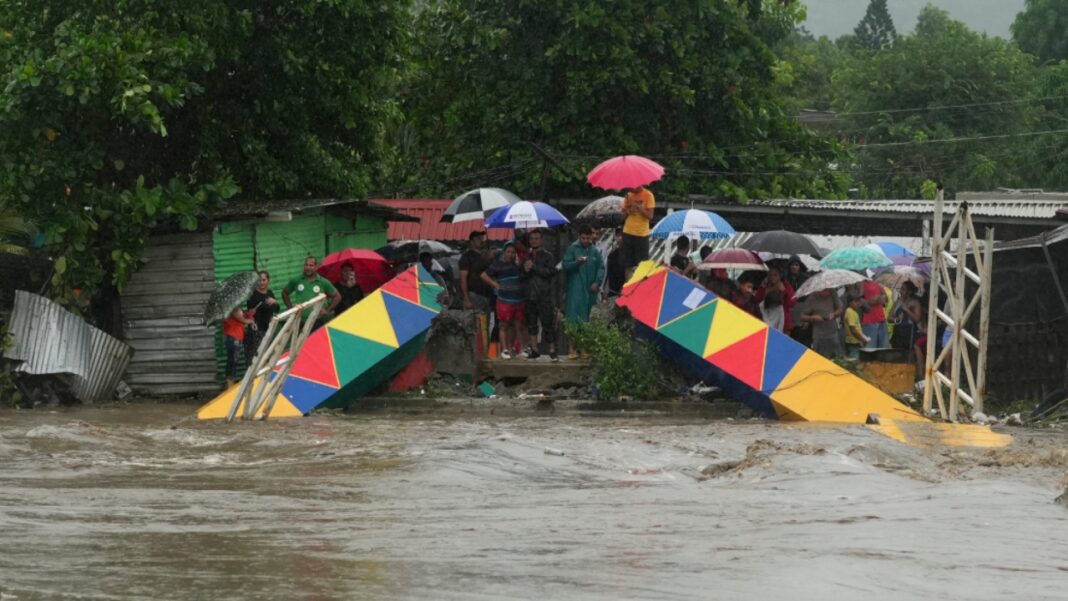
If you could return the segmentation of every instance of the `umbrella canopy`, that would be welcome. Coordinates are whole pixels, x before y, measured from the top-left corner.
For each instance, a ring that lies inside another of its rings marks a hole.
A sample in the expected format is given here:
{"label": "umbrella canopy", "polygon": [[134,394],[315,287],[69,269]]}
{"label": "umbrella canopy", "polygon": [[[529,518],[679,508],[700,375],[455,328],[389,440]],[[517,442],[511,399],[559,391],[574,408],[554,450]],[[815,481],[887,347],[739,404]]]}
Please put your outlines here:
{"label": "umbrella canopy", "polygon": [[767,267],[756,253],[748,250],[737,248],[725,248],[711,253],[698,265],[702,269],[723,269],[756,270],[766,271]]}
{"label": "umbrella canopy", "polygon": [[914,267],[907,266],[893,265],[879,270],[872,279],[885,286],[895,289],[901,288],[905,281],[909,281],[913,283],[917,289],[923,289],[929,277],[924,272]]}
{"label": "umbrella canopy", "polygon": [[498,209],[522,201],[519,197],[509,191],[499,188],[479,188],[462,194],[453,201],[442,215],[440,222],[457,223],[468,221],[481,221],[485,219]]}
{"label": "umbrella canopy", "polygon": [[244,271],[233,274],[221,282],[211,294],[205,307],[204,320],[205,325],[226,319],[233,311],[237,307],[244,303],[249,297],[255,288],[259,280],[259,274],[255,271]]}
{"label": "umbrella canopy", "polygon": [[363,292],[370,293],[392,278],[393,272],[387,260],[376,252],[371,250],[349,248],[326,256],[317,270],[319,274],[336,284],[340,281],[341,269],[345,264],[351,264],[355,271],[357,283]]}
{"label": "umbrella canopy", "polygon": [[728,238],[736,233],[733,227],[725,220],[714,212],[692,209],[673,212],[658,222],[651,231],[650,236],[654,238],[667,238],[681,235],[685,235],[693,239],[711,239]]}
{"label": "umbrella canopy", "polygon": [[870,248],[879,252],[892,259],[898,258],[915,257],[913,253],[898,243],[890,242],[879,242],[866,245],[865,248]]}
{"label": "umbrella canopy", "polygon": [[800,298],[825,289],[835,289],[864,281],[866,278],[852,271],[840,269],[827,269],[813,275],[802,284],[795,293],[795,296]]}
{"label": "umbrella canopy", "polygon": [[753,251],[772,253],[786,256],[795,255],[810,255],[816,257],[822,256],[821,250],[813,240],[805,235],[784,230],[775,230],[755,233],[738,246]]}
{"label": "umbrella canopy", "polygon": [[567,219],[554,208],[544,203],[535,201],[521,201],[512,205],[498,209],[485,222],[487,228],[526,229],[544,227],[553,227],[570,223]]}
{"label": "umbrella canopy", "polygon": [[873,269],[879,267],[891,265],[892,261],[880,252],[864,247],[849,247],[836,249],[820,261],[820,265],[825,269],[839,269],[856,270]]}
{"label": "umbrella canopy", "polygon": [[449,256],[458,252],[444,243],[432,240],[398,240],[376,249],[376,252],[389,262],[398,263],[410,263],[418,261],[419,254],[426,252],[430,253],[434,259]]}
{"label": "umbrella canopy", "polygon": [[616,156],[603,162],[588,173],[587,181],[593,186],[609,190],[623,190],[643,186],[660,179],[664,175],[665,169],[656,162],[637,155]]}
{"label": "umbrella canopy", "polygon": [[624,216],[622,210],[624,202],[624,198],[619,196],[606,196],[592,202],[582,209],[576,216],[575,221],[594,223],[599,226],[606,227],[620,225],[624,220]]}

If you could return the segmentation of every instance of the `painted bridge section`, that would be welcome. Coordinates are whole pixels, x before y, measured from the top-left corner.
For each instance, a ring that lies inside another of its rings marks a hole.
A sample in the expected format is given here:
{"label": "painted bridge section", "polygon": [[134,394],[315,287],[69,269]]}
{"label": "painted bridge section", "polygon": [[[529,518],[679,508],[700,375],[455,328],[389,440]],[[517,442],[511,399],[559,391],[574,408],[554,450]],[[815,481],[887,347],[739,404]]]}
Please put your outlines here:
{"label": "painted bridge section", "polygon": [[[442,310],[436,299],[443,290],[422,266],[417,265],[397,276],[309,336],[298,356],[271,413],[272,417],[302,416],[319,407],[345,408],[353,401],[366,394],[408,364],[421,351],[432,320]],[[239,387],[235,385],[197,411],[199,419],[216,419],[225,418]]]}

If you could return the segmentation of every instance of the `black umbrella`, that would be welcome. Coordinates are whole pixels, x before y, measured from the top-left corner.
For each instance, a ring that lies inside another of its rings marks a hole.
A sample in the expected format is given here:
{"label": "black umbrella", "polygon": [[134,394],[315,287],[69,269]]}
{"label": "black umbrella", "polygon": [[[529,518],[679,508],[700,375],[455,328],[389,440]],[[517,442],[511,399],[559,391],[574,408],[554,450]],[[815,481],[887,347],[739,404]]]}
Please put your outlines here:
{"label": "black umbrella", "polygon": [[511,205],[522,200],[514,194],[506,190],[498,188],[479,188],[465,193],[458,197],[451,203],[439,221],[449,223],[458,223],[466,221],[482,221],[489,217],[493,212],[502,207]]}
{"label": "black umbrella", "polygon": [[578,224],[587,223],[602,227],[614,227],[622,224],[625,219],[622,210],[625,198],[618,196],[606,196],[592,202],[581,210],[575,217],[574,223]]}
{"label": "black umbrella", "polygon": [[802,234],[783,230],[775,230],[755,233],[738,246],[753,251],[770,253],[782,255],[796,255],[805,254],[817,257],[823,256],[821,250],[811,238]]}
{"label": "black umbrella", "polygon": [[242,271],[234,274],[224,280],[211,294],[205,308],[204,323],[205,325],[226,319],[233,311],[237,307],[244,303],[249,297],[259,281],[259,274],[254,271]]}
{"label": "black umbrella", "polygon": [[458,252],[445,244],[432,240],[401,240],[392,242],[375,250],[376,252],[388,261],[395,263],[412,263],[418,261],[419,254],[426,252],[430,253],[435,259],[449,256]]}

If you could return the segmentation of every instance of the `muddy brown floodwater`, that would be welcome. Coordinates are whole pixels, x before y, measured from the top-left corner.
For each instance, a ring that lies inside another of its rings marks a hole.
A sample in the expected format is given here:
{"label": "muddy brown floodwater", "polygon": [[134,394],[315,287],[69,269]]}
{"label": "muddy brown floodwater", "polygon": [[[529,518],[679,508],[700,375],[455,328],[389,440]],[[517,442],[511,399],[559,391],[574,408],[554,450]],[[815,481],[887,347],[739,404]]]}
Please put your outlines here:
{"label": "muddy brown floodwater", "polygon": [[306,600],[419,599],[1025,599],[1068,599],[1068,507],[1053,502],[1066,484],[1066,433],[1016,429],[1014,447],[997,451],[910,448],[859,427],[820,427],[761,422],[614,416],[383,415],[325,416],[247,424],[180,422],[194,407],[146,404],[115,408],[0,413],[0,601],[68,599],[177,600],[224,599]]}

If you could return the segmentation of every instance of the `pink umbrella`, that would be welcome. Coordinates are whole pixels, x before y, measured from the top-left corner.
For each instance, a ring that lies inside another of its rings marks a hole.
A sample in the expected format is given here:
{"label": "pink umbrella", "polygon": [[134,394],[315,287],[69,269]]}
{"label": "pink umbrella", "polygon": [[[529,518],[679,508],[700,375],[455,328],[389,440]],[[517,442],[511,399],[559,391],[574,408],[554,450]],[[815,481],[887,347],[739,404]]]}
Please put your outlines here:
{"label": "pink umbrella", "polygon": [[587,180],[591,185],[608,190],[621,190],[643,186],[659,179],[663,176],[665,170],[661,165],[649,159],[635,155],[623,155],[606,160],[593,169],[588,175]]}
{"label": "pink umbrella", "polygon": [[730,269],[767,271],[767,267],[757,254],[749,250],[737,248],[728,248],[711,252],[698,266],[703,269]]}

